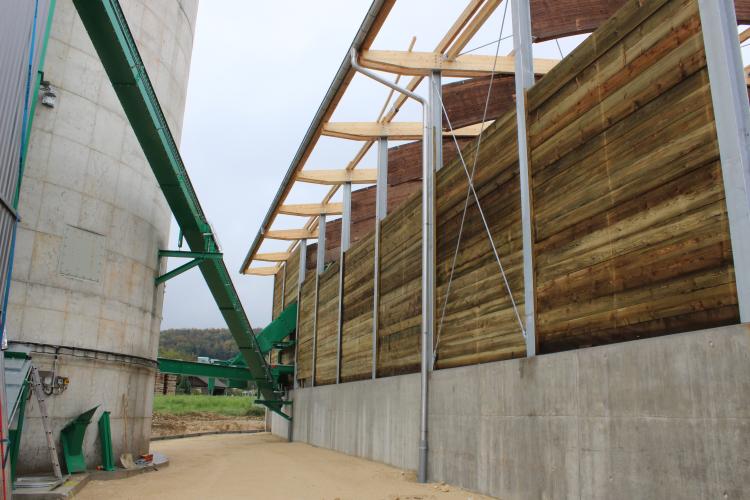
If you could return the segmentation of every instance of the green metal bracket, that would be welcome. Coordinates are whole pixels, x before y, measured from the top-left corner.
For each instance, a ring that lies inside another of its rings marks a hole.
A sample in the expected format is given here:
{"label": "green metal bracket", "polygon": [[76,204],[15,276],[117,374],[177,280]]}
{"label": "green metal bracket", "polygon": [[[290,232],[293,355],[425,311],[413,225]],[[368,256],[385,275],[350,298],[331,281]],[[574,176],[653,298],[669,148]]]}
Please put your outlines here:
{"label": "green metal bracket", "polygon": [[68,473],[85,472],[86,468],[83,444],[86,429],[99,405],[81,414],[62,429],[61,434],[61,441],[63,449],[63,453]]}
{"label": "green metal bracket", "polygon": [[191,258],[194,259],[164,274],[159,276],[155,279],[155,283],[157,286],[181,274],[190,269],[199,265],[206,260],[222,259],[224,254],[216,252],[193,252],[181,251],[159,250],[158,257],[174,257]]}
{"label": "green metal bracket", "polygon": [[102,468],[106,471],[112,471],[116,470],[112,443],[110,421],[110,411],[104,411],[101,416],[98,422],[99,433],[101,445],[102,461]]}

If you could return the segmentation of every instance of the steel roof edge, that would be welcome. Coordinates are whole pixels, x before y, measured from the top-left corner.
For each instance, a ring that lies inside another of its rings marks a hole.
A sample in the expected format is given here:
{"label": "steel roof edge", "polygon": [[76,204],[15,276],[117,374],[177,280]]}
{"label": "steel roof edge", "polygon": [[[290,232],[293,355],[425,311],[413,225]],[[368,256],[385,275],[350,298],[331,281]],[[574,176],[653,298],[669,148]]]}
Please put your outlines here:
{"label": "steel roof edge", "polygon": [[239,271],[241,275],[250,265],[252,258],[259,248],[264,234],[274,213],[278,207],[289,183],[294,175],[302,159],[306,154],[318,130],[323,125],[323,119],[351,70],[350,58],[349,53],[353,49],[359,52],[362,46],[367,39],[383,8],[388,3],[391,7],[393,2],[388,0],[374,0],[344,57],[342,62],[317,111],[304,137],[264,219],[246,256]]}

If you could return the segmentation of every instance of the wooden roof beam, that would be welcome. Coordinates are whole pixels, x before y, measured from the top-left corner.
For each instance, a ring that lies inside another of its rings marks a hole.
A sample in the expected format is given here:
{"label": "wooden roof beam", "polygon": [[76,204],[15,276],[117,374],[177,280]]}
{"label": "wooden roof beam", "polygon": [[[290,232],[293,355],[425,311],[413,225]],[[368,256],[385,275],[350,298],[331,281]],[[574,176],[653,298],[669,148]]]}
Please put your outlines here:
{"label": "wooden roof beam", "polygon": [[271,266],[269,267],[254,267],[256,268],[249,267],[244,270],[243,274],[247,275],[264,276],[270,276],[274,275],[278,272],[279,268],[276,266]]}
{"label": "wooden roof beam", "polygon": [[[391,140],[421,140],[423,131],[423,126],[421,122],[392,122],[388,123],[370,122],[336,122],[324,124],[323,135],[331,137],[353,140],[376,140],[381,137],[386,137]],[[482,124],[471,125],[454,130],[453,133],[458,137],[476,137],[493,122],[489,121]],[[444,136],[450,136],[450,132],[444,130]]]}
{"label": "wooden roof beam", "polygon": [[[429,52],[377,51],[369,50],[361,53],[359,62],[363,66],[371,69],[389,72],[401,75],[416,75],[427,76],[433,71],[441,71],[444,76],[457,77],[472,77],[485,76],[493,73],[500,74],[515,74],[515,56],[500,56],[496,58],[490,55],[463,55],[451,60],[439,53]],[[545,74],[560,61],[553,59],[534,59],[534,69],[536,74]]]}
{"label": "wooden roof beam", "polygon": [[455,40],[452,46],[447,50],[446,55],[448,59],[455,59],[476,34],[499,5],[501,4],[502,0],[488,0],[479,10],[473,18],[468,22]]}
{"label": "wooden roof beam", "polygon": [[[349,182],[353,184],[374,184],[377,180],[377,169],[358,169],[354,170],[342,169],[336,170],[303,170],[298,173],[295,180],[301,182],[328,185],[339,185]],[[319,212],[311,215],[320,215]]]}
{"label": "wooden roof beam", "polygon": [[303,228],[301,229],[271,230],[267,231],[264,235],[265,238],[291,241],[316,238],[318,237],[318,229],[311,230]]}
{"label": "wooden roof beam", "polygon": [[328,203],[326,204],[315,203],[311,204],[288,204],[282,205],[279,209],[279,214],[298,216],[334,215],[342,215],[343,211],[343,203]]}
{"label": "wooden roof beam", "polygon": [[283,262],[289,259],[291,252],[271,252],[269,253],[260,253],[256,254],[254,260],[260,261],[271,262]]}

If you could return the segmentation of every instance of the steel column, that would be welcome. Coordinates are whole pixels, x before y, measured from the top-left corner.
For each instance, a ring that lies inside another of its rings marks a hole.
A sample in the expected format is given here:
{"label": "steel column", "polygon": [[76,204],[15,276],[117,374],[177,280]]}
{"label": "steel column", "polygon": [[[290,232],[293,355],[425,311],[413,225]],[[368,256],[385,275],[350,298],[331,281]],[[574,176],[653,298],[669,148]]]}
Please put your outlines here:
{"label": "steel column", "polygon": [[318,239],[317,254],[316,269],[318,275],[322,274],[325,269],[325,260],[326,232],[326,214],[319,215],[318,226]]}
{"label": "steel column", "polygon": [[537,354],[537,341],[535,331],[535,294],[533,252],[532,210],[531,201],[530,168],[527,139],[527,131],[526,90],[534,85],[532,36],[529,0],[511,0],[515,60],[515,81],[519,172],[521,199],[522,241],[523,253],[524,299],[526,349],[528,358]]}
{"label": "steel column", "polygon": [[317,328],[319,297],[319,279],[325,268],[326,222],[326,214],[320,214],[318,222],[318,238],[315,285],[315,299],[313,325],[313,348],[312,371],[312,377],[311,386],[315,387],[317,347]]}
{"label": "steel column", "polygon": [[737,32],[737,24],[734,2],[730,0],[698,0],[719,146],[733,257],[739,309],[741,322],[750,322],[750,110]]}
{"label": "steel column", "polygon": [[298,277],[297,304],[297,311],[295,333],[294,375],[293,386],[296,390],[298,387],[298,374],[297,370],[298,364],[299,335],[300,327],[300,316],[302,292],[302,287],[305,277],[306,271],[307,249],[307,239],[303,239],[299,241],[298,248],[300,252],[299,262]]}
{"label": "steel column", "polygon": [[337,351],[336,376],[336,384],[340,383],[341,370],[343,315],[344,282],[345,262],[345,253],[349,249],[350,245],[351,215],[351,183],[348,182],[343,184],[343,207],[341,223],[340,250],[339,269],[338,300]]}
{"label": "steel column", "polygon": [[429,81],[430,92],[429,97],[432,134],[432,152],[435,173],[443,167],[443,142],[442,129],[443,131],[442,95],[441,71],[433,71],[430,76]]}
{"label": "steel column", "polygon": [[377,174],[375,218],[374,255],[373,296],[373,319],[372,342],[372,379],[377,378],[377,359],[378,337],[379,312],[380,278],[380,241],[381,223],[387,214],[388,174],[388,142],[387,138],[383,137],[378,140],[377,147]]}
{"label": "steel column", "polygon": [[[282,265],[282,271],[281,298],[280,302],[282,312],[285,308],[286,304],[285,303],[285,290],[286,278],[287,264],[285,261]],[[276,318],[271,318],[274,319]]]}

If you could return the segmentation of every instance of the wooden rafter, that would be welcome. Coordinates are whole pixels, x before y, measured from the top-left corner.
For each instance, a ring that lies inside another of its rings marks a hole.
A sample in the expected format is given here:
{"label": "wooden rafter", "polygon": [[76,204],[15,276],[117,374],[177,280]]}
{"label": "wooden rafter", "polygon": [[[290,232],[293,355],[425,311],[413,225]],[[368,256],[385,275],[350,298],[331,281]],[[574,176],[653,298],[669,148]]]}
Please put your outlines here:
{"label": "wooden rafter", "polygon": [[[515,70],[515,56],[504,56],[496,58],[490,55],[463,55],[451,60],[442,54],[431,52],[373,51],[363,51],[359,61],[364,67],[404,75],[418,75],[427,76],[433,71],[440,71],[444,76],[461,77],[472,77],[485,76],[492,73],[503,74],[513,74]],[[560,61],[552,59],[534,59],[535,74],[545,74]]]}
{"label": "wooden rafter", "polygon": [[[393,122],[389,123],[367,122],[337,122],[324,124],[323,135],[331,137],[354,140],[376,140],[380,137],[386,137],[391,140],[418,140],[422,138],[423,126],[421,122]],[[458,137],[475,137],[492,122],[481,124],[471,125],[454,130],[453,133]],[[446,130],[443,135],[451,135]]]}
{"label": "wooden rafter", "polygon": [[268,230],[264,235],[266,239],[273,239],[293,241],[307,239],[317,238],[318,234],[317,229],[313,230],[303,228],[301,229]]}
{"label": "wooden rafter", "polygon": [[[297,174],[296,181],[301,182],[328,185],[340,185],[349,182],[353,184],[371,184],[377,181],[377,169],[362,169],[354,170],[340,169],[338,170],[303,170]],[[325,212],[318,212],[310,215],[320,215]],[[322,206],[322,203],[315,206]]]}
{"label": "wooden rafter", "polygon": [[[343,203],[330,203],[324,204],[315,203],[311,204],[292,204],[282,205],[279,209],[279,214],[298,216],[333,215],[341,215],[343,211]],[[326,184],[325,182],[321,182],[319,183]]]}
{"label": "wooden rafter", "polygon": [[283,262],[287,260],[291,256],[291,252],[272,252],[268,253],[257,253],[254,260],[260,261],[271,262]]}
{"label": "wooden rafter", "polygon": [[[484,22],[500,4],[503,0],[469,0],[467,5],[435,47],[434,52],[445,53],[456,50],[454,57],[462,51]],[[303,155],[293,167],[296,173],[300,173],[322,133],[323,126],[331,117],[338,103],[348,87],[355,71],[350,70],[337,90],[336,94],[328,106],[316,130],[312,140],[307,145]],[[386,0],[360,49],[364,51],[368,50],[396,1]],[[387,123],[393,120],[407,99],[399,93],[390,109],[379,121]],[[375,142],[367,140],[346,168],[350,170],[354,170]],[[411,91],[415,90],[423,80],[423,76],[415,76],[404,86]],[[278,206],[274,206],[267,222],[266,231],[261,237],[268,237],[269,228],[273,223],[278,212]],[[341,185],[332,185],[332,187],[323,198],[322,203],[329,203]],[[312,232],[317,229],[318,217],[313,215],[304,226]],[[260,245],[254,245],[245,262],[246,267],[255,259]],[[292,184],[291,182],[283,188],[280,205],[288,194]],[[292,253],[299,242],[295,241],[289,247],[288,252]]]}
{"label": "wooden rafter", "polygon": [[248,275],[264,276],[268,276],[275,275],[278,271],[280,267],[274,266],[268,267],[258,267],[254,268],[252,267],[246,268],[243,272],[243,274]]}

